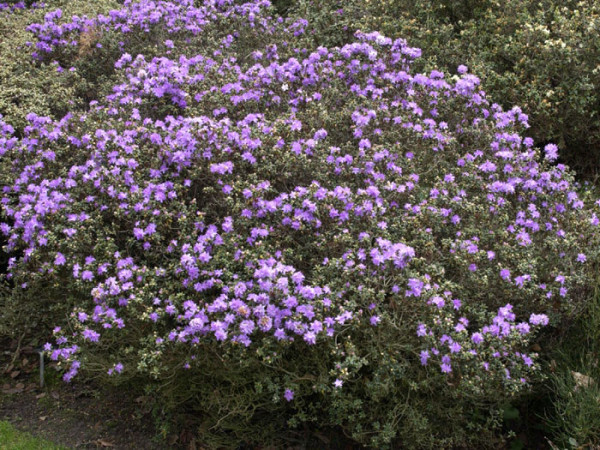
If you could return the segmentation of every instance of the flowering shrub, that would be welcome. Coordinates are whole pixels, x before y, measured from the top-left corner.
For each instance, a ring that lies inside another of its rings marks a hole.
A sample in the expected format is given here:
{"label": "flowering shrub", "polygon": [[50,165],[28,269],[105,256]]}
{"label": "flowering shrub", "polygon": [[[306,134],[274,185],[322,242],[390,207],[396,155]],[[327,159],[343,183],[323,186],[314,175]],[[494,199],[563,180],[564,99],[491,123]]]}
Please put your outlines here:
{"label": "flowering shrub", "polygon": [[[112,62],[112,92],[57,120],[30,112],[21,137],[8,122],[1,122],[0,155],[4,223],[0,224],[9,252],[23,251],[10,259],[8,276],[15,285],[14,297],[36,304],[42,292],[62,293],[51,299],[69,318],[58,317],[48,354],[63,365],[67,382],[80,372],[114,378],[145,380],[169,414],[195,411],[202,438],[216,447],[250,440],[263,443],[289,437],[283,430],[311,423],[313,427],[339,427],[357,442],[374,446],[413,441],[416,447],[497,444],[498,406],[542,375],[530,345],[540,327],[558,325],[582,305],[588,261],[597,257],[595,232],[600,219],[579,195],[553,144],[540,151],[523,133],[528,117],[517,107],[507,111],[487,99],[478,79],[462,65],[450,80],[442,72],[414,73],[410,67],[421,51],[377,33],[358,33],[354,42],[340,47],[299,48],[307,22],[272,19],[267,1],[243,3],[226,0],[200,1],[124,2],[122,9],[90,18],[63,19],[59,10],[47,12],[44,22],[29,26],[35,37],[33,57],[63,70],[87,57],[82,41],[104,39],[117,45],[96,45],[93,57]],[[457,426],[453,432],[435,427],[440,420]],[[462,431],[467,422],[477,433]]]}
{"label": "flowering shrub", "polygon": [[[77,72],[66,71],[58,72],[55,65],[41,64],[32,58],[26,44],[33,36],[25,30],[29,24],[42,21],[47,12],[42,3],[26,2],[1,3],[0,12],[0,85],[0,113],[5,121],[15,128],[16,135],[22,136],[23,130],[28,124],[26,117],[31,112],[54,118],[62,118],[69,110],[75,110],[86,103],[78,93],[88,93],[81,85],[82,79]],[[3,315],[0,324],[0,335],[21,335],[25,332],[39,333],[37,330],[45,330],[55,322],[55,315],[63,316],[60,306],[55,302],[28,302],[27,297],[21,298],[15,293],[8,299],[1,295],[0,306]],[[100,12],[107,12],[118,6],[118,2],[90,2],[83,0],[71,0],[67,1],[53,1],[52,6],[62,6],[64,15],[96,15]],[[42,294],[44,298],[52,298],[62,294],[59,287],[54,295],[51,285],[43,287]],[[5,274],[7,267],[8,254],[0,250],[0,274]],[[0,249],[6,245],[6,237],[0,233]],[[10,304],[20,305],[13,309]]]}
{"label": "flowering shrub", "polygon": [[342,1],[299,0],[292,9],[297,14],[309,19],[315,40],[336,43],[346,42],[355,30],[371,31],[376,30],[391,37],[401,37],[424,50],[424,58],[416,64],[419,70],[434,68],[452,73],[459,64],[466,64],[483,82],[490,96],[507,108],[518,103],[530,116],[531,128],[528,133],[538,142],[558,142],[561,148],[561,158],[582,175],[597,175],[600,165],[600,99],[599,95],[600,73],[597,62],[600,57],[600,4],[594,1],[532,1],[460,0],[431,2],[418,0]]}

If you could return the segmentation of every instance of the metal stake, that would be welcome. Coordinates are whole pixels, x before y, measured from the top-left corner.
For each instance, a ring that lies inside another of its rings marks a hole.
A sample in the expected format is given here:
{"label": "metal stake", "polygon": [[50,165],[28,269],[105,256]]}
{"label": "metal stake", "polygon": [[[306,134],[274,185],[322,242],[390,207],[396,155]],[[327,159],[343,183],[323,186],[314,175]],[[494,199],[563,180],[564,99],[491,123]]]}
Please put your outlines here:
{"label": "metal stake", "polygon": [[45,351],[42,350],[38,351],[40,358],[40,388],[43,388],[44,386],[44,352]]}

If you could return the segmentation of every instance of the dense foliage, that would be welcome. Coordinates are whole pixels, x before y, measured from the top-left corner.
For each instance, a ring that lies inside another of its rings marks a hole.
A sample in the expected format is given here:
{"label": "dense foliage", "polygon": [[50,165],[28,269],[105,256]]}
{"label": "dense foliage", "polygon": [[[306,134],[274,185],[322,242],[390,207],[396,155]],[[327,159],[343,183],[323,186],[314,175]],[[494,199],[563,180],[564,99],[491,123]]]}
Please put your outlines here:
{"label": "dense foliage", "polygon": [[417,70],[439,69],[453,73],[458,64],[465,64],[481,79],[489,95],[507,109],[518,104],[529,114],[531,127],[528,133],[539,143],[556,142],[561,148],[561,159],[584,176],[593,177],[600,173],[600,39],[600,3],[594,0],[544,0],[443,0],[439,1],[423,0],[341,1],[317,0],[302,0],[291,2],[279,0],[281,9],[308,19],[314,33],[310,34],[315,41],[338,45],[347,42],[357,29],[367,32],[376,30],[388,36],[404,38],[424,51],[424,58],[416,64]]}
{"label": "dense foliage", "polygon": [[21,124],[10,111],[0,125],[1,229],[11,256],[7,278],[15,287],[4,301],[14,312],[24,308],[47,312],[56,326],[47,354],[62,364],[67,382],[79,373],[124,383],[134,380],[146,386],[165,415],[193,424],[204,442],[215,447],[248,443],[277,444],[296,438],[305,427],[315,432],[339,429],[357,443],[378,447],[386,445],[496,447],[502,440],[501,407],[543,377],[533,343],[540,328],[559,330],[585,307],[589,268],[597,259],[598,206],[579,193],[554,144],[535,149],[533,139],[524,135],[529,118],[518,106],[505,111],[486,97],[477,78],[462,64],[451,78],[440,71],[415,72],[421,50],[377,33],[359,33],[343,47],[312,46],[307,21],[276,18],[268,1],[127,1],[104,13],[70,17],[59,9],[43,8],[43,19],[30,25],[29,55],[36,70],[52,68],[58,83],[76,77],[72,95],[81,102],[66,113],[29,111]]}
{"label": "dense foliage", "polygon": [[[33,23],[42,22],[48,10],[39,3],[27,2],[28,9],[23,1],[1,6],[0,35],[0,112],[4,121],[13,127],[17,135],[22,136],[23,130],[28,124],[26,117],[31,112],[54,118],[61,118],[69,111],[86,107],[90,99],[87,97],[90,83],[77,72],[60,71],[52,64],[40,63],[33,59],[27,45],[32,39],[31,33],[27,31],[27,26]],[[44,291],[44,298],[49,300],[45,303],[27,301],[27,296],[17,300],[17,293],[13,292],[13,301],[20,306],[16,308],[4,307],[0,327],[0,334],[38,330],[46,330],[55,320],[53,312],[57,306],[51,299],[62,294],[58,287],[55,291],[49,289]],[[91,2],[83,0],[52,1],[53,6],[62,8],[64,15],[94,15],[107,12],[119,6],[117,2],[105,1],[99,2]],[[0,273],[5,273],[9,254],[2,250],[0,254]],[[7,242],[4,234],[0,233],[0,244],[3,248]]]}

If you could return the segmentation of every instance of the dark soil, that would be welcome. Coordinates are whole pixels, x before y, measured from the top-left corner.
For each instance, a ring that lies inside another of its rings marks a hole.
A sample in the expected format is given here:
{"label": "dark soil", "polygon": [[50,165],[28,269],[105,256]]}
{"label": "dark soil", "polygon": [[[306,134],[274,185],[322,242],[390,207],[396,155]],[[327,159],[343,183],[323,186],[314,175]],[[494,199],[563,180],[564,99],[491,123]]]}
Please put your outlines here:
{"label": "dark soil", "polygon": [[67,447],[75,449],[87,448],[134,449],[159,449],[176,448],[177,438],[168,439],[171,445],[166,444],[156,437],[156,431],[153,427],[151,414],[145,407],[146,398],[128,399],[116,390],[100,390],[88,384],[67,384],[62,382],[52,367],[46,367],[47,384],[41,389],[39,383],[39,355],[31,348],[17,346],[15,342],[0,341],[0,419],[10,422],[18,429]]}

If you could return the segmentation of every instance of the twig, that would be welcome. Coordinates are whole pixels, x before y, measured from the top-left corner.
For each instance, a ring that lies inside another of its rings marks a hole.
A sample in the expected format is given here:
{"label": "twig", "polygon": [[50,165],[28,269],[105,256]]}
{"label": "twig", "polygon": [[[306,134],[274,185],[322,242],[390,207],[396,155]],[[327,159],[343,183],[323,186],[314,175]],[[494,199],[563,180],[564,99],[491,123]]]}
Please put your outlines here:
{"label": "twig", "polygon": [[20,337],[17,344],[17,348],[10,363],[6,366],[5,371],[5,373],[8,369],[8,368],[12,366],[20,355],[21,345],[23,339],[24,339],[26,332],[24,332]]}

